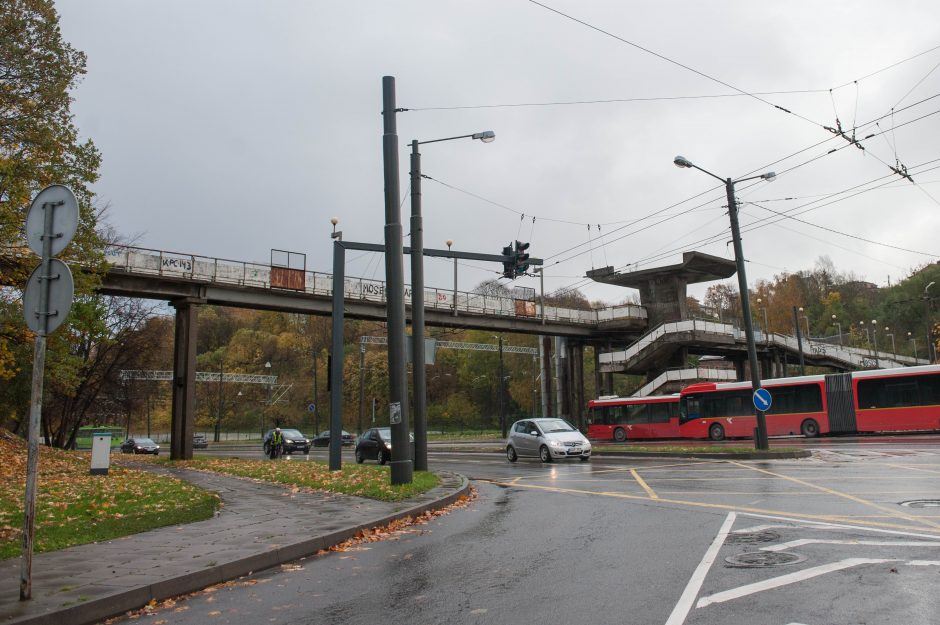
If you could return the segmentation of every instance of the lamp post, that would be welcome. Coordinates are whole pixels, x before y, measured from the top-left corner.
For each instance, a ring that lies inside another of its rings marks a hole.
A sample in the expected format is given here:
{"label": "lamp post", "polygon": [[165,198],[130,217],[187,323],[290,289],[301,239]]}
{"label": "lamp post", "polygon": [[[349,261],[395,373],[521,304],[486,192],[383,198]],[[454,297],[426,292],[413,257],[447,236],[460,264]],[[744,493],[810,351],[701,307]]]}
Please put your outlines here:
{"label": "lamp post", "polygon": [[[772,180],[776,177],[775,173],[771,172],[735,180],[728,178],[724,179],[695,165],[687,159],[678,155],[674,160],[674,164],[681,168],[694,168],[723,182],[726,189],[730,221],[745,329],[752,386],[755,392],[761,387],[759,365],[758,365],[751,317],[745,268],[738,221],[738,210],[734,195],[734,185],[738,182],[755,179]],[[757,427],[755,439],[755,448],[761,450],[765,450],[769,448],[764,412],[755,408]]]}
{"label": "lamp post", "polygon": [[799,315],[798,310],[802,312],[802,307],[798,308],[794,305],[792,309],[795,328],[795,332],[797,340],[799,357],[800,375],[805,375],[805,364],[802,343],[801,329],[799,321]]}
{"label": "lamp post", "polygon": [[871,327],[872,337],[873,353],[877,361],[878,350],[877,335],[877,320],[872,318],[871,322],[872,328]]}
{"label": "lamp post", "polygon": [[[264,436],[264,422],[267,411],[271,404],[273,393],[273,384],[268,384],[268,399],[264,409],[261,411],[260,426],[262,440]],[[265,365],[266,375],[270,376],[272,365],[270,361],[266,361]]]}
{"label": "lamp post", "polygon": [[763,328],[765,343],[769,345],[769,327],[767,315],[767,309],[763,304],[761,298],[757,298],[756,301],[762,313],[763,323]]}
{"label": "lamp post", "polygon": [[806,335],[807,341],[811,341],[810,340],[811,335],[809,322],[808,317],[805,313],[803,307],[799,307],[800,317],[805,321],[806,329]]}
{"label": "lamp post", "polygon": [[861,328],[865,331],[868,348],[871,353],[872,348],[871,337],[869,331],[867,327],[865,327],[865,322],[860,320],[859,324]]}
{"label": "lamp post", "polygon": [[884,330],[886,334],[884,335],[887,337],[891,337],[892,353],[896,358],[897,353],[895,341],[893,333],[889,333],[890,328],[887,326],[885,326]]}
{"label": "lamp post", "polygon": [[[427,459],[427,416],[426,411],[427,397],[424,344],[424,307],[423,238],[420,153],[417,146],[427,144],[467,138],[479,140],[484,143],[489,143],[495,140],[495,134],[492,130],[476,133],[426,141],[412,140],[410,177],[411,185],[411,262],[412,284],[412,349],[414,405],[414,434],[415,438],[414,469],[424,471],[428,470]],[[408,436],[406,431],[404,442],[398,449],[408,449]],[[393,441],[393,450],[399,443]]]}
{"label": "lamp post", "polygon": [[907,333],[908,339],[912,342],[913,348],[913,355],[916,362],[917,359],[917,352],[916,339],[912,334],[912,332],[908,331]]}
{"label": "lamp post", "polygon": [[839,339],[839,343],[841,347],[843,345],[842,338],[842,334],[841,325],[837,320],[836,322],[837,316],[833,313],[831,317],[832,318],[832,322],[837,328]]}
{"label": "lamp post", "polygon": [[924,302],[925,310],[926,339],[927,343],[927,355],[928,363],[932,363],[935,359],[935,350],[932,338],[929,299],[928,291],[936,282],[933,281],[925,286],[923,298]]}
{"label": "lamp post", "polygon": [[507,435],[507,427],[505,415],[504,390],[504,374],[503,351],[503,340],[501,336],[495,336],[498,340],[498,350],[499,358],[497,391],[498,395],[499,417],[502,436],[505,439]]}
{"label": "lamp post", "polygon": [[[458,316],[457,307],[458,269],[457,260],[454,256],[453,263],[454,276],[453,285],[453,316]],[[454,241],[449,238],[446,243],[449,252],[454,242]]]}
{"label": "lamp post", "polygon": [[223,365],[224,361],[220,355],[219,370],[218,403],[217,416],[214,431],[214,442],[218,443],[220,440],[220,431],[223,408],[223,382],[224,378]]}

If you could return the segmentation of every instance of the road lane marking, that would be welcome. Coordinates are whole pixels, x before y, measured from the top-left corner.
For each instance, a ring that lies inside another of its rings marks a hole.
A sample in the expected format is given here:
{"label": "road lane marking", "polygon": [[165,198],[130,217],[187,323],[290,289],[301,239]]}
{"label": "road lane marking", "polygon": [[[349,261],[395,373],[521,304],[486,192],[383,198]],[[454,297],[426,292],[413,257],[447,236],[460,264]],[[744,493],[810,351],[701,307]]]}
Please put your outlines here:
{"label": "road lane marking", "polygon": [[680,598],[666,622],[665,625],[682,625],[685,621],[700,590],[703,582],[726,538],[736,518],[736,512],[729,512],[718,533],[691,577]]}
{"label": "road lane marking", "polygon": [[926,469],[919,467],[886,463],[884,463],[884,466],[909,470],[918,471],[929,473],[935,475],[940,475],[940,471],[930,470],[932,469]]}
{"label": "road lane marking", "polygon": [[845,545],[880,546],[923,547],[940,547],[940,542],[916,541],[883,541],[861,540],[821,539],[798,539],[792,541],[761,547],[761,550],[774,552],[778,551],[782,551],[792,547],[797,547],[810,544]]}
{"label": "road lane marking", "polygon": [[704,597],[696,604],[696,608],[702,608],[712,604],[721,603],[760,592],[800,582],[833,572],[868,564],[879,564],[900,561],[895,559],[850,558],[841,561],[810,568],[717,593]]}
{"label": "road lane marking", "polygon": [[807,529],[841,529],[858,530],[891,535],[895,535],[920,538],[933,539],[939,538],[935,535],[931,535],[913,532],[862,526],[853,524],[837,523],[785,516],[763,514],[750,512],[741,512],[742,516],[767,520],[784,521],[797,524]]}
{"label": "road lane marking", "polygon": [[[798,522],[803,521],[824,521],[838,523],[853,521],[854,517],[842,515],[834,515],[804,514],[778,510],[766,509],[727,504],[698,502],[660,497],[655,503],[662,503],[710,509],[734,511],[740,513],[749,513],[753,516],[771,518],[782,518]],[[588,495],[593,496],[603,496],[652,503],[647,496],[634,495],[626,493],[567,488],[523,483],[509,484],[498,479],[474,478],[480,481],[485,481],[498,486],[513,486],[519,488],[538,490],[550,492]],[[920,529],[896,523],[856,521],[859,523],[876,527],[890,528],[905,531]],[[938,538],[934,535],[924,537],[933,538]],[[894,515],[887,517],[894,519]]]}
{"label": "road lane marking", "polygon": [[905,563],[911,566],[940,566],[940,561],[915,560]]}
{"label": "road lane marking", "polygon": [[656,493],[637,472],[636,469],[630,469],[631,474],[637,482],[647,493],[651,499],[659,499],[659,497]]}
{"label": "road lane marking", "polygon": [[834,496],[839,497],[874,508],[893,516],[901,518],[931,527],[936,529],[940,529],[940,524],[936,523],[925,518],[906,514],[900,511],[891,509],[853,495],[816,485],[808,481],[773,472],[768,470],[743,464],[735,461],[727,461],[731,464],[754,471],[758,472],[796,483],[828,493]]}

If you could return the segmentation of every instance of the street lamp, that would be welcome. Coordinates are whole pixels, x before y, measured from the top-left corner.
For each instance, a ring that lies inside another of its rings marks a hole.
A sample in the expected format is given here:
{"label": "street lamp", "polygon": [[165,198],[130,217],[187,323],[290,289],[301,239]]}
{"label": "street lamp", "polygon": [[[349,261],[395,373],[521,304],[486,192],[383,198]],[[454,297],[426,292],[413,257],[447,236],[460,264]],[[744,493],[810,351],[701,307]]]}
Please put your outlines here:
{"label": "street lamp", "polygon": [[892,350],[893,355],[896,357],[897,353],[895,341],[893,333],[889,333],[890,328],[887,326],[885,326],[884,331],[886,336],[891,338]]}
{"label": "street lamp", "polygon": [[866,338],[868,345],[869,350],[871,353],[872,349],[871,337],[867,327],[865,327],[865,322],[860,320],[859,324],[866,334]]}
{"label": "street lamp", "polygon": [[935,350],[932,338],[930,311],[928,291],[936,282],[932,281],[925,286],[923,298],[924,302],[925,310],[926,339],[927,343],[927,355],[928,363],[932,363],[935,358]]}
{"label": "street lamp", "polygon": [[[457,308],[458,268],[457,258],[456,255],[453,259],[454,278],[453,283],[453,316],[458,316]],[[449,238],[446,243],[449,252],[454,242],[454,241]]]}
{"label": "street lamp", "polygon": [[[424,307],[423,234],[421,188],[421,171],[419,145],[468,138],[487,143],[495,141],[495,134],[492,130],[470,134],[427,141],[412,140],[411,145],[411,254],[412,294],[412,346],[414,413],[414,470],[428,470],[427,457],[427,416],[426,411],[427,397],[424,344]],[[407,428],[393,427],[393,449],[405,450],[409,449],[409,435]],[[455,313],[456,311],[456,277],[455,279]]]}
{"label": "street lamp", "polygon": [[[273,384],[269,383],[268,388],[268,400],[265,407],[261,413],[260,424],[261,436],[264,437],[264,421],[266,412],[271,404],[273,392]],[[266,370],[266,375],[270,376],[272,365],[270,361],[267,361],[264,366]]]}
{"label": "street lamp", "polygon": [[873,352],[877,361],[878,348],[877,337],[877,320],[872,318],[871,322],[872,326],[871,330],[872,332],[872,336]]}
{"label": "street lamp", "polygon": [[507,425],[505,415],[504,392],[504,374],[503,351],[503,340],[501,335],[492,337],[498,339],[498,350],[499,358],[497,391],[498,395],[499,417],[502,436],[503,440],[507,437]]}
{"label": "street lamp", "polygon": [[[676,156],[673,163],[680,168],[694,168],[706,174],[724,182],[727,194],[729,215],[730,221],[745,329],[752,386],[755,392],[760,388],[760,372],[758,364],[751,317],[743,253],[740,236],[738,220],[738,211],[734,193],[734,185],[739,182],[755,179],[760,179],[771,181],[776,177],[775,172],[768,172],[757,176],[753,176],[735,180],[728,178],[724,179],[695,165],[687,159],[681,156]],[[769,448],[766,423],[763,411],[755,408],[757,427],[755,439],[755,447],[759,450],[764,450]]]}
{"label": "street lamp", "polygon": [[912,332],[908,331],[907,333],[908,339],[912,342],[913,348],[913,355],[916,362],[917,359],[917,352],[916,339],[912,334]]}
{"label": "street lamp", "polygon": [[767,311],[765,306],[763,306],[762,299],[757,297],[756,301],[762,313],[763,321],[763,328],[765,343],[769,345],[769,327],[767,316]]}
{"label": "street lamp", "polygon": [[843,345],[842,338],[842,334],[841,325],[837,320],[836,322],[837,316],[833,313],[831,317],[833,321],[832,323],[837,327],[839,338],[839,343],[841,347]]}
{"label": "street lamp", "polygon": [[800,375],[805,375],[805,363],[802,342],[802,334],[799,319],[800,312],[804,309],[793,306],[792,308],[795,331],[797,342],[799,357]]}
{"label": "street lamp", "polygon": [[800,315],[805,322],[806,328],[806,336],[808,341],[810,341],[811,334],[810,331],[810,327],[808,317],[805,313],[803,307],[799,307],[799,311]]}

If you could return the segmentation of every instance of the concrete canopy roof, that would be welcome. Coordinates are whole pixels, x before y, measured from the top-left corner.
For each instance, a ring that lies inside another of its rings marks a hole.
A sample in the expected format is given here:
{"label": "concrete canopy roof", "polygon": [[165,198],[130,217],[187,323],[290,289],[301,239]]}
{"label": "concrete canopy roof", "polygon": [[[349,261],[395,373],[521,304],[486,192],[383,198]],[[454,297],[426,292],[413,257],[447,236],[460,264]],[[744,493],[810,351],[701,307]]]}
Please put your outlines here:
{"label": "concrete canopy roof", "polygon": [[678,264],[624,273],[615,272],[611,266],[588,271],[586,277],[602,283],[634,288],[639,288],[650,281],[668,277],[678,277],[688,284],[726,279],[736,274],[736,265],[734,261],[695,251],[683,252],[683,261]]}

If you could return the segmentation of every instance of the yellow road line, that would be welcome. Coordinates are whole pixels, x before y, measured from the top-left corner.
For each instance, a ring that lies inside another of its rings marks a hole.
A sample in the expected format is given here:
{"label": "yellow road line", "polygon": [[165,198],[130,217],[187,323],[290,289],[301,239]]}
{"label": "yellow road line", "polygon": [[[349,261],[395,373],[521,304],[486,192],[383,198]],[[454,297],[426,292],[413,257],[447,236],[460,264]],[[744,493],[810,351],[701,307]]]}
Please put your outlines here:
{"label": "yellow road line", "polygon": [[643,480],[635,469],[630,469],[631,474],[637,482],[647,493],[651,499],[659,499],[659,498],[655,491]]}
{"label": "yellow road line", "polygon": [[[801,519],[841,523],[851,522],[860,525],[910,531],[924,531],[921,527],[892,523],[868,521],[859,521],[856,517],[844,515],[824,515],[800,513],[726,504],[698,502],[674,499],[658,498],[655,503],[664,503],[701,508],[752,513],[761,515],[782,516]],[[500,486],[508,486],[553,492],[601,496],[649,503],[651,499],[645,496],[633,495],[625,493],[592,491],[579,489],[570,489],[530,484],[510,484],[497,481],[481,480]],[[893,514],[888,518],[896,518]]]}
{"label": "yellow road line", "polygon": [[908,470],[919,471],[936,475],[940,475],[940,471],[925,469],[921,467],[917,467],[913,466],[884,463],[884,466],[888,466],[890,467],[904,469]]}
{"label": "yellow road line", "polygon": [[814,484],[805,480],[795,478],[756,467],[747,465],[734,461],[727,461],[731,464],[747,469],[803,485],[839,497],[885,512],[890,515],[925,525],[940,530],[940,524],[934,522],[924,518],[906,514],[898,510],[893,510],[862,498]]}

